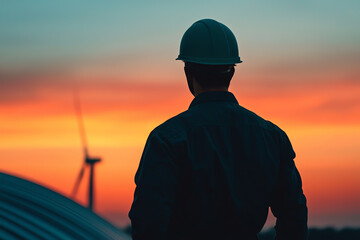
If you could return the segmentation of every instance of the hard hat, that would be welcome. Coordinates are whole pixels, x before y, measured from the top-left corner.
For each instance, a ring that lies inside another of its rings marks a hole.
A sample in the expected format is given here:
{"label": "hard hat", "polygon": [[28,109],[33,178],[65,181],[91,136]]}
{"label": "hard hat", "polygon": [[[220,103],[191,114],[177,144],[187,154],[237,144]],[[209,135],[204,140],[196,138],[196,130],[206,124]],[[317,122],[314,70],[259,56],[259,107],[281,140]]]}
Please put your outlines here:
{"label": "hard hat", "polygon": [[180,52],[178,58],[175,60],[182,60],[186,62],[190,62],[202,64],[215,65],[223,65],[241,63],[238,51],[238,47],[236,39],[233,33],[228,27],[221,23],[211,19],[203,19],[194,23],[183,35],[180,45]]}

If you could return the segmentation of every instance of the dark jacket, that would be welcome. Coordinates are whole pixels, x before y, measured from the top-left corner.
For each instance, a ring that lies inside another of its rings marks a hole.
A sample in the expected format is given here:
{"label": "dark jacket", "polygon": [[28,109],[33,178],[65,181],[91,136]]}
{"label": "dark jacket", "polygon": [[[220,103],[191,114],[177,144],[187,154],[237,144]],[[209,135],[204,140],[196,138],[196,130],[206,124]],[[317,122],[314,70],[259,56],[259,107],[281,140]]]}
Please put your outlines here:
{"label": "dark jacket", "polygon": [[132,224],[134,240],[153,239],[159,240],[166,239],[172,240],[181,239],[257,239],[257,234],[262,228],[266,220],[269,206],[277,219],[276,225],[277,239],[306,239],[307,229],[307,212],[306,199],[302,190],[301,179],[294,162],[295,154],[287,135],[282,130],[272,123],[263,119],[254,113],[240,106],[231,92],[206,92],[198,95],[192,102],[188,110],[170,119],[153,130],[149,136],[135,178],[136,188],[133,203],[129,214]]}

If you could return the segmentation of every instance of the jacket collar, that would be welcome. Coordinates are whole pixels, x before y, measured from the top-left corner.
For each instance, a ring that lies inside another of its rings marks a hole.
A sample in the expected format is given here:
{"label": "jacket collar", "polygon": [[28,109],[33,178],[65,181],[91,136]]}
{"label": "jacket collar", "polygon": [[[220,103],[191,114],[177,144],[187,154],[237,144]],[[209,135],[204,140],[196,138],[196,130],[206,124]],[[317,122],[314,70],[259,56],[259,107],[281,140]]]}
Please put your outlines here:
{"label": "jacket collar", "polygon": [[231,92],[225,91],[209,91],[211,92],[207,92],[201,93],[194,98],[189,107],[190,108],[201,103],[210,102],[216,102],[221,101],[230,102],[238,104],[238,103],[235,97]]}

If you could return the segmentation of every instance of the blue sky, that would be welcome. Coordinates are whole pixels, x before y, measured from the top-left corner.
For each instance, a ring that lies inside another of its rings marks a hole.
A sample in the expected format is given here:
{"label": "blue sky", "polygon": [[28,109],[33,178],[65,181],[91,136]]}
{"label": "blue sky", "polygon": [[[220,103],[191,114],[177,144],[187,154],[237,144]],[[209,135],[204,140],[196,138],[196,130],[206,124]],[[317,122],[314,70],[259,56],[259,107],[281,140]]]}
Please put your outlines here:
{"label": "blue sky", "polygon": [[253,57],[270,57],[288,55],[304,57],[312,53],[326,56],[327,53],[350,52],[359,49],[360,29],[359,1],[352,0],[338,1],[261,1],[131,1],[99,1],[95,2],[77,1],[0,1],[0,62],[2,68],[28,66],[34,64],[46,64],[52,62],[80,61],[89,57],[110,56],[118,56],[125,59],[130,56],[147,55],[158,60],[171,60],[176,57],[180,40],[183,33],[192,23],[199,19],[206,18],[213,18],[229,26],[238,38],[241,54]]}

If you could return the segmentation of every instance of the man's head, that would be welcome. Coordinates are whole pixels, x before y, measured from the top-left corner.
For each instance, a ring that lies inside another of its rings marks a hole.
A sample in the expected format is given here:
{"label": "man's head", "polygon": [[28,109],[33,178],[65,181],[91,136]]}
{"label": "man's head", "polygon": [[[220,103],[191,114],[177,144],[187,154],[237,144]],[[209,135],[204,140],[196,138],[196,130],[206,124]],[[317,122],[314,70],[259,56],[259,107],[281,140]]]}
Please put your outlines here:
{"label": "man's head", "polygon": [[223,24],[211,19],[204,19],[196,22],[185,32],[182,38],[180,46],[180,53],[177,60],[183,60],[185,63],[185,71],[189,86],[190,89],[194,95],[194,87],[198,86],[204,91],[222,89],[227,89],[234,72],[234,67],[236,63],[241,63],[238,51],[237,41],[231,30]]}
{"label": "man's head", "polygon": [[201,64],[189,62],[185,62],[185,66],[184,68],[189,88],[192,94],[196,95],[201,92],[206,91],[212,91],[216,90],[223,91],[228,89],[231,80],[233,76],[235,71],[234,64],[220,65],[211,65]]}

